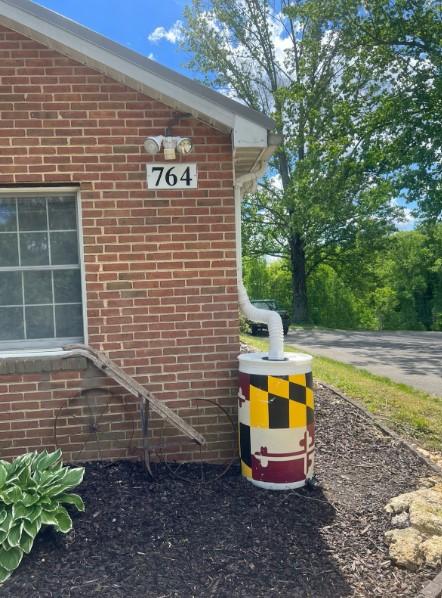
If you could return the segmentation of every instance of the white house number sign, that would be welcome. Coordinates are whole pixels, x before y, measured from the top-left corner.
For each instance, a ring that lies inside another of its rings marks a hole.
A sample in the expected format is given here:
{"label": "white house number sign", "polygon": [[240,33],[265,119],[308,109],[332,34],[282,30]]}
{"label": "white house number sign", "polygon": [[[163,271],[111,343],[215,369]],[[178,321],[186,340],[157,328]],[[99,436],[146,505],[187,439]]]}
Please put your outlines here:
{"label": "white house number sign", "polygon": [[149,189],[190,189],[197,188],[197,165],[194,163],[177,163],[173,164],[169,163],[157,163],[147,164],[147,185]]}

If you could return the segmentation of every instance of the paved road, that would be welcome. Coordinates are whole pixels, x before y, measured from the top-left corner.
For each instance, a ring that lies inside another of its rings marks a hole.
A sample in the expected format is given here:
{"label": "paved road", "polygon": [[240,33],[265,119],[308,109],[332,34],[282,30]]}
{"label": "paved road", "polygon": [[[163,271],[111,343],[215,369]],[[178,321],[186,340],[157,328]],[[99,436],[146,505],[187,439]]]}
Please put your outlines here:
{"label": "paved road", "polygon": [[363,368],[375,374],[381,375],[431,393],[442,396],[442,332],[365,332],[343,331],[306,331],[290,331],[286,338],[286,342],[318,355],[328,357]]}

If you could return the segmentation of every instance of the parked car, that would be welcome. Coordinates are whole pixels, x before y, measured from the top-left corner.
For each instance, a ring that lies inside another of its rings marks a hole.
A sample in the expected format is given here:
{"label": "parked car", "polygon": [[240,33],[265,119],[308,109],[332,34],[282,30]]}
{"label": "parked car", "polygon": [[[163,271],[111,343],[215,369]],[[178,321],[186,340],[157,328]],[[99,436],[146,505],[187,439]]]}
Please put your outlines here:
{"label": "parked car", "polygon": [[[251,303],[256,307],[261,309],[265,309],[278,312],[282,319],[284,336],[288,333],[290,321],[289,315],[287,311],[279,308],[275,300],[271,299],[261,299],[257,300],[252,300]],[[256,335],[260,332],[267,331],[267,325],[262,323],[253,322],[249,320],[247,320],[252,335]]]}

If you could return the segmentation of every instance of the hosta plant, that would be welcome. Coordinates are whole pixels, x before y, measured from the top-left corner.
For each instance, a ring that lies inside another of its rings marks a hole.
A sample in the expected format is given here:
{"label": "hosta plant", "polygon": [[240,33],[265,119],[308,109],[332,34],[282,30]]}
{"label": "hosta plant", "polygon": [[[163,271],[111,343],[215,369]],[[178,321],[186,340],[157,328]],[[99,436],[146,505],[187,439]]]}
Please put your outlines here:
{"label": "hosta plant", "polygon": [[74,505],[79,511],[84,511],[84,504],[80,496],[68,492],[82,482],[85,468],[72,468],[62,465],[60,450],[50,453],[46,451],[39,453],[35,452],[22,455],[11,462],[0,460],[0,585],[4,582],[19,565],[24,554],[31,551],[35,537],[43,525],[53,525],[58,532],[67,533],[72,529],[72,521],[64,505]]}

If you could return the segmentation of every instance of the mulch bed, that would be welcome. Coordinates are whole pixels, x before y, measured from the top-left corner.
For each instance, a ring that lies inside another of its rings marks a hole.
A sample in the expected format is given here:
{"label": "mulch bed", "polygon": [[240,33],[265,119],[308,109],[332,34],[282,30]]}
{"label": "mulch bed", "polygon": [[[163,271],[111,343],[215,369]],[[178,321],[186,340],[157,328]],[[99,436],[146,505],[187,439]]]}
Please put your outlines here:
{"label": "mulch bed", "polygon": [[189,484],[171,476],[163,464],[155,467],[155,481],[148,481],[141,464],[128,462],[87,464],[85,480],[80,490],[87,506],[86,512],[74,517],[75,530],[66,537],[47,529],[38,538],[32,552],[0,591],[3,598],[89,598],[97,596],[109,598],[234,597],[250,598],[287,597],[336,598],[346,596],[414,596],[435,574],[434,569],[412,573],[391,565],[382,537],[390,522],[382,509],[390,497],[415,487],[418,478],[433,473],[416,456],[385,435],[351,405],[326,388],[317,390],[317,466],[318,488],[273,493],[259,489],[242,479],[236,466],[224,477],[205,486]]}

